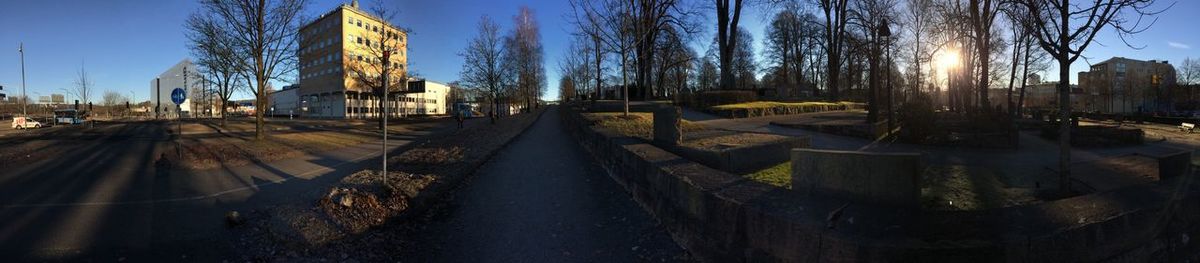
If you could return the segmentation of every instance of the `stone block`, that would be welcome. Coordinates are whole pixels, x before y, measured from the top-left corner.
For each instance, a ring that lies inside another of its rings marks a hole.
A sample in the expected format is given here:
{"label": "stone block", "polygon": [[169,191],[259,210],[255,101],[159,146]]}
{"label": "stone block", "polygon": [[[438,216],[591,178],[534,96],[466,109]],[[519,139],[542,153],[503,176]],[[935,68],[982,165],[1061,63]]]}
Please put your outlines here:
{"label": "stone block", "polygon": [[676,106],[668,106],[664,105],[654,110],[653,115],[653,132],[652,136],[653,140],[656,144],[673,146],[681,144],[682,140],[682,130],[681,109]]}
{"label": "stone block", "polygon": [[817,194],[834,196],[862,202],[888,206],[909,207],[919,207],[920,177],[923,167],[920,153],[880,153],[849,151],[819,150],[799,148],[792,150],[792,177],[794,190],[807,195]]}

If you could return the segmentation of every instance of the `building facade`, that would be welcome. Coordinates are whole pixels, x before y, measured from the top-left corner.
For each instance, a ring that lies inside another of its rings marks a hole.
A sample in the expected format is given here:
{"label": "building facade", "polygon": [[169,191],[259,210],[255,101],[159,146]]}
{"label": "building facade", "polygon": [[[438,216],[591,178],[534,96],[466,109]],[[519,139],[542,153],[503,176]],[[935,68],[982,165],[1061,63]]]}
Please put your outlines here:
{"label": "building facade", "polygon": [[[202,87],[203,82],[201,78],[197,67],[193,65],[190,59],[184,59],[162,73],[155,78],[150,80],[150,85],[149,90],[151,106],[150,113],[158,117],[169,118],[188,117],[192,111],[191,92],[198,92]],[[177,88],[181,88],[185,90],[189,93],[184,102],[177,108],[171,98],[172,91]]]}
{"label": "building facade", "polygon": [[[379,99],[373,91],[379,88],[378,81],[374,82],[363,80],[378,80],[385,62],[389,68],[389,89],[394,92],[389,100],[389,112],[397,117],[407,113],[427,112],[427,106],[417,102],[428,99],[430,103],[438,96],[436,101],[444,105],[446,92],[434,87],[426,90],[442,92],[437,94],[415,94],[413,90],[403,90],[407,69],[407,33],[385,21],[360,9],[356,0],[349,4],[340,5],[300,29],[299,70],[299,87],[296,91],[303,116],[322,118],[377,118],[383,111],[378,107]],[[381,61],[385,50],[391,51],[389,61]]]}
{"label": "building facade", "polygon": [[1144,113],[1168,110],[1172,107],[1169,97],[1169,87],[1175,86],[1176,78],[1175,68],[1166,61],[1143,61],[1119,57],[1115,57],[1090,66],[1089,71],[1078,73],[1079,85],[1087,96],[1088,110],[1106,113]]}

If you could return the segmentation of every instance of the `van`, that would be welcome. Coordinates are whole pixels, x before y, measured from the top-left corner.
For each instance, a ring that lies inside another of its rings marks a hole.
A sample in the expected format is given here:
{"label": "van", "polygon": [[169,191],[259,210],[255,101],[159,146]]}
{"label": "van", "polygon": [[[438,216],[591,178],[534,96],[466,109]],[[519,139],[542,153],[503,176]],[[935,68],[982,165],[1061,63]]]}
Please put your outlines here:
{"label": "van", "polygon": [[12,128],[17,129],[40,128],[44,126],[41,123],[31,118],[25,117],[13,117]]}

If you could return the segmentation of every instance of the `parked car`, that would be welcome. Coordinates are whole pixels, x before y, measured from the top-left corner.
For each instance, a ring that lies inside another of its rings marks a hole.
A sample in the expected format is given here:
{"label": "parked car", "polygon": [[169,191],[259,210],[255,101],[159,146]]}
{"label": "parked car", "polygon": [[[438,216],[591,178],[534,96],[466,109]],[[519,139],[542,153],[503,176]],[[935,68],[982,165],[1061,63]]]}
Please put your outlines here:
{"label": "parked car", "polygon": [[16,129],[20,129],[39,128],[43,127],[42,123],[39,122],[31,118],[25,117],[13,117],[12,128]]}

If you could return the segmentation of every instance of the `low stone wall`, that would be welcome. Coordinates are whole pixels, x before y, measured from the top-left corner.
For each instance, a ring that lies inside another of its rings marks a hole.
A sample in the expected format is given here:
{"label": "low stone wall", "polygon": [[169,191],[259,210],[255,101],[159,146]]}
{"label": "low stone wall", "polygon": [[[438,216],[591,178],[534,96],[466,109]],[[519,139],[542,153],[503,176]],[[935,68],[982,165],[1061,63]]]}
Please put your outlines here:
{"label": "low stone wall", "polygon": [[783,140],[759,144],[741,146],[717,150],[709,150],[699,149],[683,146],[663,146],[662,148],[696,162],[715,169],[732,173],[746,173],[761,170],[790,160],[790,150],[794,148],[806,148],[811,144],[808,137],[791,137]]}
{"label": "low stone wall", "polygon": [[1200,241],[1194,240],[1200,233],[1200,191],[1193,176],[1175,177],[1154,185],[1122,189],[1028,206],[969,212],[940,212],[873,204],[820,195],[807,195],[760,183],[698,164],[654,146],[604,129],[587,125],[580,114],[567,106],[561,111],[566,129],[580,141],[645,210],[654,215],[679,244],[700,260],[714,262],[812,262],[816,261],[933,262],[951,261],[990,262],[1016,262],[1107,261],[1122,262],[1199,260]]}
{"label": "low stone wall", "polygon": [[891,206],[919,208],[920,178],[923,167],[920,154],[910,153],[881,153],[804,149],[791,150],[793,190],[806,195],[823,194],[837,196],[861,202]]}

